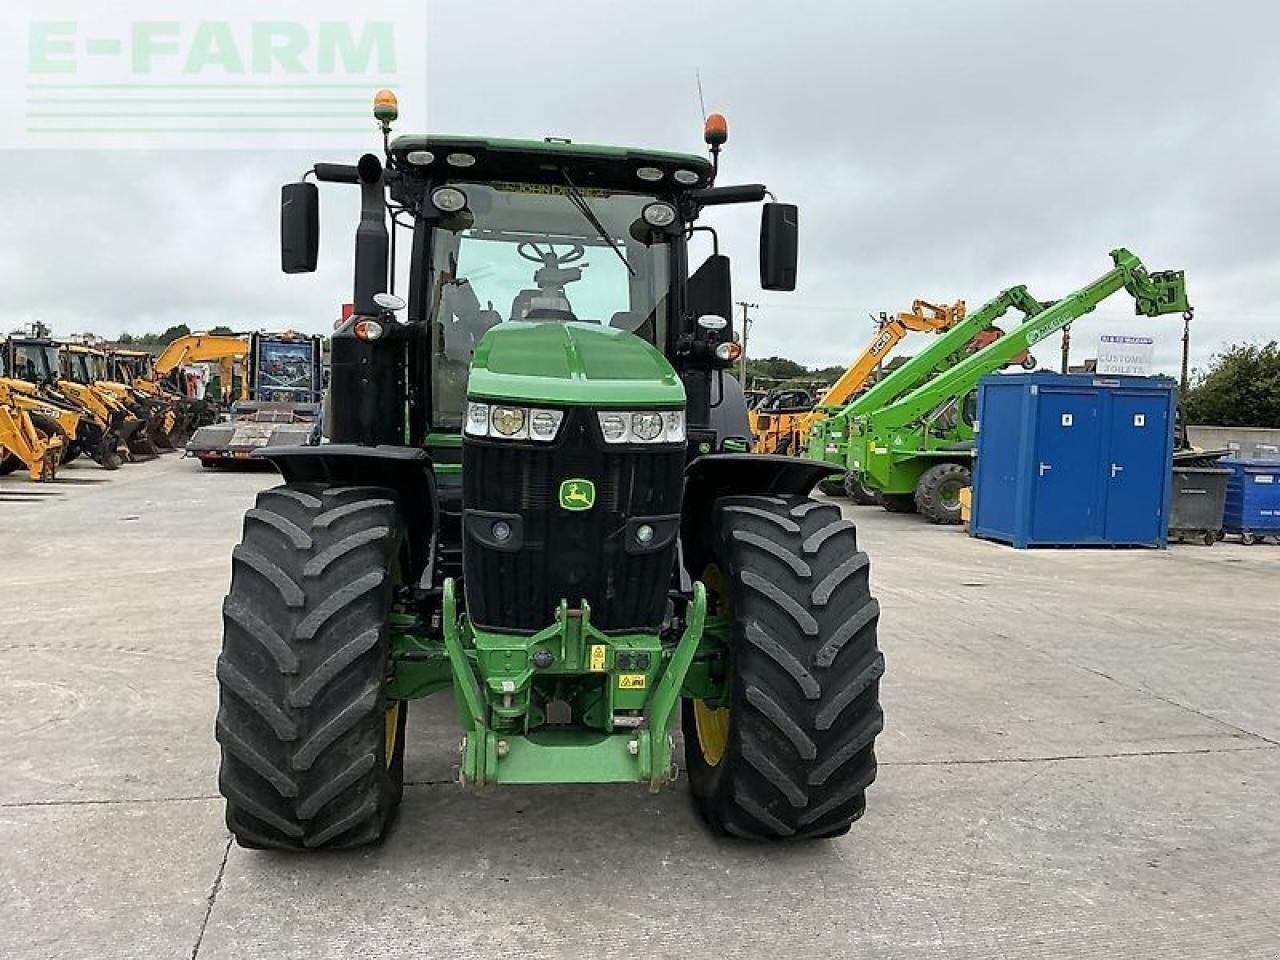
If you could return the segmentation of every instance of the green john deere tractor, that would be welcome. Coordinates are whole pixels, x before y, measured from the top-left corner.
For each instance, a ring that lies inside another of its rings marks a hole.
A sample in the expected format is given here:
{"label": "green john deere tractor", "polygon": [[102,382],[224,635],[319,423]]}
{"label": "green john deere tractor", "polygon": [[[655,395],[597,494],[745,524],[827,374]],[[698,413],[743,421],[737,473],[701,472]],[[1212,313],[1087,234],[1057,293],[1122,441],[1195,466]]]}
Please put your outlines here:
{"label": "green john deere tractor", "polygon": [[[383,836],[400,800],[409,701],[451,690],[461,727],[461,784],[634,783],[656,790],[677,776],[673,724],[680,714],[691,793],[712,830],[750,839],[840,836],[863,814],[882,717],[877,694],[883,667],[866,557],[837,507],[808,497],[816,482],[840,468],[802,459],[746,455],[746,402],[728,371],[735,356],[728,258],[715,252],[690,271],[690,242],[706,207],[766,199],[763,185],[713,186],[727,128],[717,115],[707,123],[711,157],[600,146],[437,136],[389,138],[395,99],[380,93],[374,109],[384,131],[385,159],[366,154],[357,165],[317,164],[306,177],[358,187],[362,200],[355,255],[354,314],[334,333],[325,445],[262,450],[284,476],[246,515],[225,608],[217,730],[228,825],[243,846],[298,849],[355,846]],[[306,178],[282,189],[282,259],[285,272],[311,272],[317,263],[319,188]],[[794,289],[797,210],[773,201],[763,206],[760,271],[764,289]],[[406,298],[395,296],[388,211],[393,227],[413,236]]]}

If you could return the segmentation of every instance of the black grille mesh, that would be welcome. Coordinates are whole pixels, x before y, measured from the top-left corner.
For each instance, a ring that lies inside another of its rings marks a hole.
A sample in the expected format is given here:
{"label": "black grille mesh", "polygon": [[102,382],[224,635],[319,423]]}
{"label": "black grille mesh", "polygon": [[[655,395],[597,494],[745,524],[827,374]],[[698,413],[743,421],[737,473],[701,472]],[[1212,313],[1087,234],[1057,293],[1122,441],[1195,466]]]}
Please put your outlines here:
{"label": "black grille mesh", "polygon": [[[556,444],[502,441],[465,437],[463,455],[464,508],[520,515],[523,520],[523,546],[517,553],[488,548],[472,538],[464,542],[464,580],[468,612],[475,624],[493,629],[536,630],[548,625],[561,598],[574,607],[583,598],[591,605],[593,623],[603,631],[656,630],[663,618],[675,555],[674,543],[648,554],[628,554],[624,548],[627,518],[679,514],[682,492],[685,447],[607,447],[601,439],[593,410],[569,410]],[[594,509],[578,512],[563,511],[557,503],[560,482],[574,478],[591,479],[597,488]]]}

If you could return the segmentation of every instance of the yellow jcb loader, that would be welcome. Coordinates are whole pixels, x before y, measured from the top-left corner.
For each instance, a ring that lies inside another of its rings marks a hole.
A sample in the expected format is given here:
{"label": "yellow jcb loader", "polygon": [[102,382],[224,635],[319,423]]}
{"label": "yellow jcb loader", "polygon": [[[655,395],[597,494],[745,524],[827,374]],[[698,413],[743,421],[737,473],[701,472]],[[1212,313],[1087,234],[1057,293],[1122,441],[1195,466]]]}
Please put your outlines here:
{"label": "yellow jcb loader", "polygon": [[0,404],[15,406],[27,413],[38,430],[61,437],[62,443],[62,463],[68,463],[83,453],[106,469],[116,470],[123,461],[119,428],[122,418],[117,414],[105,418],[74,400],[58,388],[60,365],[58,345],[48,339],[12,337],[0,342]]}
{"label": "yellow jcb loader", "polygon": [[35,426],[30,414],[17,406],[9,403],[0,403],[0,476],[9,474],[21,467],[26,467],[31,479],[40,482],[54,479],[63,453],[62,437],[58,433],[45,431]]}

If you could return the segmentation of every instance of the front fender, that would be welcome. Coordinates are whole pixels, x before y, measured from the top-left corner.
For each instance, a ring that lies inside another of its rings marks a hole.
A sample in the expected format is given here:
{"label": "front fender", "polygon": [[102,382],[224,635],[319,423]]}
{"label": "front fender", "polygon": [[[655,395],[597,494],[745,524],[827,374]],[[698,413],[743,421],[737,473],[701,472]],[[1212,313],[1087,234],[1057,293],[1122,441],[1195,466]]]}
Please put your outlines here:
{"label": "front fender", "polygon": [[808,495],[824,477],[845,472],[841,467],[821,461],[777,455],[735,454],[712,454],[695,458],[686,467],[681,526],[687,567],[697,575],[701,570],[703,555],[698,545],[708,542],[705,522],[709,519],[713,502],[720,497],[739,495]]}
{"label": "front fender", "polygon": [[423,449],[388,445],[368,446],[341,444],[323,444],[303,446],[267,446],[256,450],[257,455],[270,462],[288,483],[318,482],[338,486],[370,485],[390,488],[397,492],[408,528],[408,545],[410,568],[405,577],[406,582],[415,582],[430,559],[431,540],[438,527],[438,507],[435,476],[431,459]]}

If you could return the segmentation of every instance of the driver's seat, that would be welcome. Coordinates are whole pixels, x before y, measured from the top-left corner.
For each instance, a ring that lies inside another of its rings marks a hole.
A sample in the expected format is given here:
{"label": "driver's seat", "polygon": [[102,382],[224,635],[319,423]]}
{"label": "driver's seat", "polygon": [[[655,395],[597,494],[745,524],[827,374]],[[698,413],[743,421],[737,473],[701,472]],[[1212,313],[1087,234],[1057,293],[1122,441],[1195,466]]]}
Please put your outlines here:
{"label": "driver's seat", "polygon": [[568,299],[563,293],[536,289],[526,289],[520,291],[513,300],[511,311],[511,319],[515,321],[523,320],[528,321],[573,322],[578,320]]}

